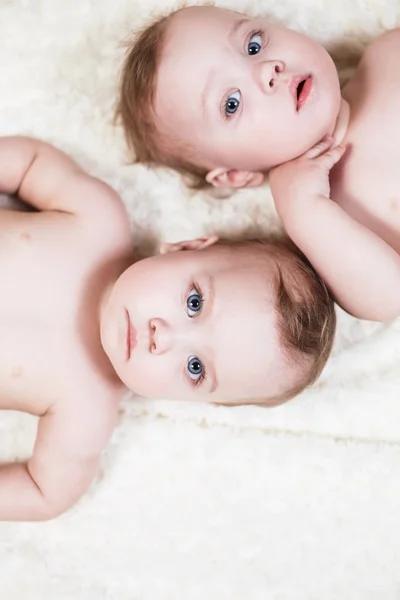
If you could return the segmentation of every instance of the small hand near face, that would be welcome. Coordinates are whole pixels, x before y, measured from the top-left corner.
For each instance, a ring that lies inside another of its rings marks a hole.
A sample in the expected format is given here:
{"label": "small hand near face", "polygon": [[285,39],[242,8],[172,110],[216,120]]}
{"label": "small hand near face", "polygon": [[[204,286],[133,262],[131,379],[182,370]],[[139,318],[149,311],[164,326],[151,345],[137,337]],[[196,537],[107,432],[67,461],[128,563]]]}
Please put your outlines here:
{"label": "small hand near face", "polygon": [[269,176],[269,182],[277,211],[285,226],[298,215],[307,218],[306,211],[309,205],[317,199],[329,199],[330,193],[329,174],[331,169],[342,157],[346,149],[344,145],[333,146],[333,137],[327,137],[298,158],[278,166],[271,170]]}
{"label": "small hand near face", "polygon": [[356,220],[337,203],[330,199],[330,172],[333,166],[340,161],[345,151],[345,145],[334,146],[333,138],[325,138],[303,155],[272,170],[270,174],[270,185],[276,208],[289,237],[307,258],[318,274],[325,282],[333,297],[342,308],[354,316],[367,320],[388,321],[400,315],[400,255],[373,231]]}

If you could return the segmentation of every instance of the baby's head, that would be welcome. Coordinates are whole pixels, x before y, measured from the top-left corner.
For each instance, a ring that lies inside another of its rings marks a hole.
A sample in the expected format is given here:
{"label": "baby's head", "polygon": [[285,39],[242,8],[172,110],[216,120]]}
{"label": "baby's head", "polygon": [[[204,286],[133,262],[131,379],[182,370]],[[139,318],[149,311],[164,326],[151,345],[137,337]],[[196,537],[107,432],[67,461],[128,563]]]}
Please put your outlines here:
{"label": "baby's head", "polygon": [[241,187],[261,184],[266,171],[305,152],[324,136],[333,132],[340,108],[341,99],[338,75],[332,59],[322,46],[308,37],[263,18],[253,18],[228,10],[209,6],[185,8],[155,22],[141,33],[128,53],[123,71],[118,109],[129,145],[139,161],[172,167],[183,173],[197,176],[197,180],[224,187]]}
{"label": "baby's head", "polygon": [[317,379],[330,354],[335,328],[335,315],[333,303],[323,282],[302,258],[282,244],[254,242],[220,243],[215,236],[168,246],[160,255],[139,261],[124,272],[115,284],[102,309],[101,318],[101,337],[103,346],[117,374],[128,387],[142,396],[205,401],[226,404],[256,403],[270,405],[281,403],[296,395]]}

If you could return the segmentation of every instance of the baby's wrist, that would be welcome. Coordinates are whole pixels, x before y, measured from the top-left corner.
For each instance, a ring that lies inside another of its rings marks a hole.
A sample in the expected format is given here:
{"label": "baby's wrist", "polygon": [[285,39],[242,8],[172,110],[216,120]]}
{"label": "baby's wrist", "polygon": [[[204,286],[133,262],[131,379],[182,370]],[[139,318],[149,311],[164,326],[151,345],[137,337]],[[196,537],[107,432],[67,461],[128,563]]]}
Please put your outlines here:
{"label": "baby's wrist", "polygon": [[321,198],[315,195],[307,195],[301,196],[297,195],[292,200],[280,203],[277,203],[277,212],[288,232],[293,229],[306,226],[312,216],[317,204],[321,202]]}

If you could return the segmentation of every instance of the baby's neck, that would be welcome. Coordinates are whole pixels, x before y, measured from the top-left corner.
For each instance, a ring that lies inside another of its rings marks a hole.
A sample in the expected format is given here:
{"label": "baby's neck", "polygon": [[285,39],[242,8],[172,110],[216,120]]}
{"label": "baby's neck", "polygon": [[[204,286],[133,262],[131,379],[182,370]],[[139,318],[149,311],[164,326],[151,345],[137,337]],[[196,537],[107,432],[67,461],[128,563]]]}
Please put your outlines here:
{"label": "baby's neck", "polygon": [[340,110],[338,116],[332,135],[334,139],[336,145],[342,143],[347,133],[350,117],[350,107],[348,102],[342,98]]}

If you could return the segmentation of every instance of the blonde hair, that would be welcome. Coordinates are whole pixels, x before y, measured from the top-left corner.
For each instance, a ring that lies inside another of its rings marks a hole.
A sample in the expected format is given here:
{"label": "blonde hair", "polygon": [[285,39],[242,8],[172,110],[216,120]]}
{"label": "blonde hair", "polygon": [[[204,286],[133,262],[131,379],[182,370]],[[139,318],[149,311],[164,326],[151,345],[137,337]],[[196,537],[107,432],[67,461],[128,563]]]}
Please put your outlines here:
{"label": "blonde hair", "polygon": [[191,148],[183,148],[179,141],[164,137],[158,130],[155,124],[154,100],[158,68],[168,29],[169,22],[179,10],[168,15],[161,17],[137,33],[135,40],[130,46],[126,55],[121,74],[118,99],[115,116],[117,120],[121,121],[128,147],[136,161],[153,166],[164,166],[174,169],[183,175],[190,186],[195,189],[201,189],[209,186],[205,179],[207,169],[200,166],[190,160]]}

